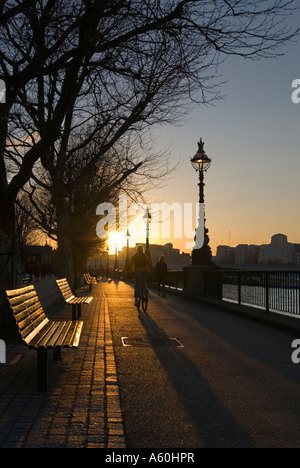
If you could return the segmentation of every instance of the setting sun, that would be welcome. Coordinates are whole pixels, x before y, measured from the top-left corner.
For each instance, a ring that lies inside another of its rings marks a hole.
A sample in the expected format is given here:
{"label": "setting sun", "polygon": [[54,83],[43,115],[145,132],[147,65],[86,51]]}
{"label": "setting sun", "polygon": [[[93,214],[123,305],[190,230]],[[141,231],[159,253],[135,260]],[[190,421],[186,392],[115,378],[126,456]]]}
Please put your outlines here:
{"label": "setting sun", "polygon": [[126,233],[118,231],[114,231],[109,235],[108,239],[107,244],[109,248],[109,253],[114,255],[116,246],[118,250],[122,250],[123,247],[126,247],[127,243]]}

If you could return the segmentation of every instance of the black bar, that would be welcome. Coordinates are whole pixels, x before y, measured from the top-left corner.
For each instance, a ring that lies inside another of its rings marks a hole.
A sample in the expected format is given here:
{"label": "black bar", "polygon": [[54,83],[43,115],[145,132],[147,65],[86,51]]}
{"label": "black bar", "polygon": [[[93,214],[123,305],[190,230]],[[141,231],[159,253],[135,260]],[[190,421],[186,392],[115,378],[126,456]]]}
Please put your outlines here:
{"label": "black bar", "polygon": [[48,352],[47,348],[38,348],[37,365],[37,390],[40,391],[45,391],[47,390],[48,382]]}
{"label": "black bar", "polygon": [[76,311],[76,304],[72,304],[72,319],[73,321],[76,320],[76,314],[77,316]]}

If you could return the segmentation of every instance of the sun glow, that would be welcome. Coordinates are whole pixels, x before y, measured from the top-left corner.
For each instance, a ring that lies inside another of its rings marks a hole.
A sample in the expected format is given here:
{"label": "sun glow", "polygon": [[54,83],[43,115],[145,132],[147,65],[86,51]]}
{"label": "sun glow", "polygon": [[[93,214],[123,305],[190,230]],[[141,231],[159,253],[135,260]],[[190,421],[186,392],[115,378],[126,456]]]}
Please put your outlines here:
{"label": "sun glow", "polygon": [[122,248],[127,246],[127,240],[126,233],[118,231],[114,231],[109,235],[108,239],[107,244],[109,248],[109,252],[110,254],[114,254],[115,252],[116,246],[118,251],[122,251]]}

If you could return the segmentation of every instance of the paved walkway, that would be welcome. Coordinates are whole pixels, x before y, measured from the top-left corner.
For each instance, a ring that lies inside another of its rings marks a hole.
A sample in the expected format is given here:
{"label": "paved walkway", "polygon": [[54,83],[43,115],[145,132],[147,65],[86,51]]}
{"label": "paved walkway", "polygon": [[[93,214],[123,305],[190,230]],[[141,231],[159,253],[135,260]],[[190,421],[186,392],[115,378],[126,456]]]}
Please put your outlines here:
{"label": "paved walkway", "polygon": [[[84,323],[79,349],[62,350],[62,358],[59,362],[49,359],[49,388],[47,392],[36,392],[36,368],[37,358],[35,350],[30,350],[23,344],[8,344],[6,351],[6,364],[0,364],[0,448],[98,448],[125,449],[126,445],[120,400],[116,366],[108,307],[108,299],[112,300],[99,283],[93,286],[92,293],[83,288],[78,294],[93,295],[94,299],[91,304],[82,306],[82,319]],[[49,318],[53,320],[71,319],[71,307],[63,303],[53,277],[35,284],[38,294]],[[275,326],[291,327],[290,319],[285,323],[276,323]]]}
{"label": "paved walkway", "polygon": [[[82,319],[84,323],[79,349],[62,350],[62,360],[57,362],[49,358],[49,388],[47,393],[36,392],[36,352],[21,344],[7,345],[6,354],[6,364],[0,364],[0,448],[125,448],[125,443],[114,353],[106,298],[101,292],[101,284],[93,286],[92,294],[85,290],[84,294],[93,295],[94,299],[91,304],[82,306]],[[65,306],[60,298],[54,278],[39,282],[35,285],[43,306],[50,309],[49,319],[71,319],[71,307]]]}

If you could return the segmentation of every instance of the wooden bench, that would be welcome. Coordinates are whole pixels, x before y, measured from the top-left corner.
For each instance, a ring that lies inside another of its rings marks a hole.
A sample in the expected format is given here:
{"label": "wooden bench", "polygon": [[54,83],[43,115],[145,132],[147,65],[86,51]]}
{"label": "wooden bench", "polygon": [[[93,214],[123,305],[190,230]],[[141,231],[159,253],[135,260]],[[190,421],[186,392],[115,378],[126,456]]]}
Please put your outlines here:
{"label": "wooden bench", "polygon": [[92,287],[93,284],[97,284],[97,281],[95,277],[91,277],[89,273],[84,273],[83,275],[86,282],[89,286],[90,292]]}
{"label": "wooden bench", "polygon": [[93,300],[93,296],[88,296],[78,297],[74,295],[72,291],[66,278],[62,278],[64,279],[60,279],[56,280],[57,285],[64,299],[68,304],[72,305],[72,320],[76,320],[76,319],[81,317],[81,304],[88,304]]}
{"label": "wooden bench", "polygon": [[20,289],[6,291],[7,296],[19,331],[23,341],[28,347],[37,350],[37,389],[40,391],[46,391],[48,383],[48,349],[53,349],[55,359],[60,359],[61,348],[78,348],[83,325],[83,321],[50,321],[46,316],[41,305],[34,286],[31,285]]}

